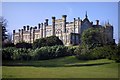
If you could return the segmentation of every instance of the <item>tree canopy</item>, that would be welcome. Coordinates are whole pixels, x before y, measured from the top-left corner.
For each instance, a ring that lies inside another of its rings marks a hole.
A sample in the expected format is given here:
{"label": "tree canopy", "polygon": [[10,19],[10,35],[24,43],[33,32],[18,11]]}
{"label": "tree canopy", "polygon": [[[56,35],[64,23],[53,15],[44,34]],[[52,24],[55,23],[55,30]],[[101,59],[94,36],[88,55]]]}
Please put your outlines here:
{"label": "tree canopy", "polygon": [[5,19],[1,16],[0,17],[0,27],[2,27],[2,41],[6,40],[8,36],[6,32],[8,31],[6,30],[7,24],[7,20]]}
{"label": "tree canopy", "polygon": [[42,38],[38,39],[33,42],[33,48],[39,48],[45,46],[50,46],[59,45],[63,45],[63,43],[58,37],[54,36],[49,36],[51,37]]}
{"label": "tree canopy", "polygon": [[94,47],[102,43],[102,39],[100,29],[96,28],[90,28],[86,30],[82,33],[81,40],[82,38],[82,44],[84,45],[88,45],[90,47]]}

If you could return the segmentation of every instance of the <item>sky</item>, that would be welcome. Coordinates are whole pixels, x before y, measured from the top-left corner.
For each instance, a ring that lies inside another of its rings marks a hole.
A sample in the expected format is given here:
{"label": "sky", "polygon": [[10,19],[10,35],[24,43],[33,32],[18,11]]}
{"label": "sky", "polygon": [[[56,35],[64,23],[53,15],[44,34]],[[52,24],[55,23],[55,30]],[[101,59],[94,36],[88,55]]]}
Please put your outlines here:
{"label": "sky", "polygon": [[38,23],[40,23],[44,22],[46,18],[49,19],[49,24],[51,24],[52,20],[51,20],[52,18],[50,17],[55,16],[57,20],[58,19],[62,18],[62,15],[67,15],[67,21],[73,21],[73,18],[78,18],[79,16],[82,21],[85,17],[86,10],[88,15],[89,20],[94,22],[94,25],[96,20],[100,20],[100,24],[102,24],[109,21],[109,23],[113,25],[114,29],[114,38],[118,43],[118,3],[116,2],[3,2],[2,5],[2,15],[6,20],[7,18],[8,23],[8,27],[7,28],[9,32],[13,32],[11,31],[15,29],[17,31],[22,28],[23,28],[23,26],[29,25],[33,27],[38,25]]}

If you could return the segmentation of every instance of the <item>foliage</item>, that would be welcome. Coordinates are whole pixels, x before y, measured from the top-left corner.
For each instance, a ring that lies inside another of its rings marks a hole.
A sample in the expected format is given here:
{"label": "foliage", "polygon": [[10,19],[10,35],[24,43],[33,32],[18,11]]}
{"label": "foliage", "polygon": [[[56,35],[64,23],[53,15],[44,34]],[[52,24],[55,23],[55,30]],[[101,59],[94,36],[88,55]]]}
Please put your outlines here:
{"label": "foliage", "polygon": [[29,49],[27,48],[32,48],[32,44],[31,43],[21,42],[19,43],[18,43],[14,46],[17,48],[24,48]]}
{"label": "foliage", "polygon": [[63,43],[58,37],[54,36],[51,36],[49,37],[37,39],[38,40],[34,41],[33,46],[34,50],[36,48],[38,48],[46,46],[52,46],[59,45],[63,45]]}
{"label": "foliage", "polygon": [[32,49],[20,48],[13,48],[15,47],[11,48],[12,47],[4,48],[3,50],[2,57],[3,55],[3,60],[44,60],[56,58],[61,57],[68,56],[72,55],[70,51],[73,49],[70,50],[68,47],[64,46],[50,46],[52,47],[48,46],[44,46],[46,47],[37,48],[33,50]]}
{"label": "foliage", "polygon": [[2,59],[5,60],[12,60],[12,57],[14,53],[14,50],[17,48],[11,47],[6,47],[8,48],[3,48],[2,51]]}
{"label": "foliage", "polygon": [[120,62],[120,45],[119,43],[116,49],[113,49],[114,52],[115,53],[111,55],[111,59],[115,60],[116,62]]}
{"label": "foliage", "polygon": [[8,37],[6,32],[8,31],[6,30],[7,24],[7,20],[5,19],[1,16],[0,17],[0,25],[2,28],[2,41],[6,40],[7,38]]}
{"label": "foliage", "polygon": [[75,55],[74,50],[75,52],[76,48],[80,47],[78,46],[68,46],[67,49],[67,53],[70,55]]}
{"label": "foliage", "polygon": [[79,47],[75,50],[76,58],[78,58],[80,60],[91,60],[92,58],[92,54],[91,56],[90,50],[84,49],[86,48]]}
{"label": "foliage", "polygon": [[38,60],[49,59],[60,57],[66,56],[70,54],[67,54],[67,48],[64,46],[51,46],[53,47],[45,46],[47,47],[43,47],[35,49],[32,54],[34,54],[34,60]]}
{"label": "foliage", "polygon": [[5,60],[30,60],[31,56],[30,52],[31,50],[30,49],[20,48],[18,49],[14,47],[9,47],[2,49],[2,59]]}
{"label": "foliage", "polygon": [[4,47],[14,47],[15,46],[14,43],[10,42],[6,42],[8,43],[4,43],[3,42],[2,47],[6,48]]}
{"label": "foliage", "polygon": [[47,46],[52,46],[59,45],[63,45],[63,43],[58,37],[54,36],[51,36],[46,38],[46,42]]}
{"label": "foliage", "polygon": [[19,48],[19,49],[14,50],[14,54],[12,55],[12,59],[15,60],[30,60],[31,58],[30,49],[26,50],[28,49],[23,48]]}
{"label": "foliage", "polygon": [[89,48],[95,48],[96,46],[100,46],[102,43],[102,39],[100,31],[100,29],[96,28],[90,28],[86,30],[82,33],[81,40],[82,38],[82,44],[88,47]]}

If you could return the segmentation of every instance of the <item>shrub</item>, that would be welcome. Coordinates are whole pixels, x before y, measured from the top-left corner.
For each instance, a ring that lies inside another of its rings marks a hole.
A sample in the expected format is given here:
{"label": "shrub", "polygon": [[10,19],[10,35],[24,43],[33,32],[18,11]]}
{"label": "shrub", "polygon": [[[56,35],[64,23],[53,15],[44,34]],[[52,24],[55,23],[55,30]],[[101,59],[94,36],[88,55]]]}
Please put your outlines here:
{"label": "shrub", "polygon": [[31,58],[30,49],[20,48],[15,50],[14,49],[14,53],[12,58],[14,59],[12,60],[30,60]]}
{"label": "shrub", "polygon": [[68,46],[67,49],[67,53],[70,55],[75,55],[75,51],[77,47],[78,48],[78,46],[76,47],[77,46],[73,47],[75,46]]}
{"label": "shrub", "polygon": [[116,49],[113,50],[113,54],[111,55],[111,59],[114,60],[116,61],[114,62],[120,62],[120,46],[119,44],[116,48]]}
{"label": "shrub", "polygon": [[2,60],[12,60],[12,57],[14,53],[14,50],[17,48],[11,47],[6,47],[8,48],[3,48],[2,51]]}
{"label": "shrub", "polygon": [[75,50],[76,55],[76,59],[77,58],[80,60],[91,60],[92,58],[91,51],[80,47]]}
{"label": "shrub", "polygon": [[102,59],[108,57],[108,54],[111,58],[110,54],[113,54],[109,52],[112,52],[109,50],[112,50],[107,47],[97,47],[93,49],[88,49],[84,47],[79,47],[75,50],[76,56],[77,58],[81,60],[89,60]]}
{"label": "shrub", "polygon": [[49,36],[51,37],[42,38],[38,39],[33,42],[33,47],[34,49],[39,48],[46,46],[52,46],[59,45],[63,45],[63,43],[58,37],[54,36]]}
{"label": "shrub", "polygon": [[2,49],[2,59],[5,60],[30,60],[31,58],[30,50],[31,51],[30,49],[20,48],[18,49],[13,47],[10,47]]}
{"label": "shrub", "polygon": [[10,42],[6,42],[8,43],[2,43],[2,47],[4,48],[9,47],[14,47],[15,46],[14,43]]}
{"label": "shrub", "polygon": [[67,47],[63,46],[51,46],[53,47],[45,46],[47,47],[43,47],[35,49],[32,54],[34,54],[33,57],[34,60],[43,60],[56,58],[70,55],[68,54],[67,53]]}
{"label": "shrub", "polygon": [[31,43],[21,42],[19,43],[18,43],[14,46],[17,48],[24,48],[29,49],[27,48],[32,48],[32,44]]}

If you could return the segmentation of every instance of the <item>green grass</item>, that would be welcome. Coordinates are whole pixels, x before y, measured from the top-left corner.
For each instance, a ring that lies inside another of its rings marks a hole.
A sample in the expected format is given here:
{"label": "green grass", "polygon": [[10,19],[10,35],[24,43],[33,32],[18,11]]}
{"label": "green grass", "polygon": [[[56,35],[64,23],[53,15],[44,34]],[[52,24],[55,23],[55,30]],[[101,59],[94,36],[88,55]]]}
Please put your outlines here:
{"label": "green grass", "polygon": [[118,64],[120,63],[115,63],[114,61],[105,59],[96,60],[84,61],[77,60],[74,56],[68,56],[70,57],[66,57],[57,59],[48,60],[38,61],[13,61],[3,62],[3,65],[10,65],[8,66],[4,66],[2,67],[3,73],[2,77],[5,78],[118,78]]}

